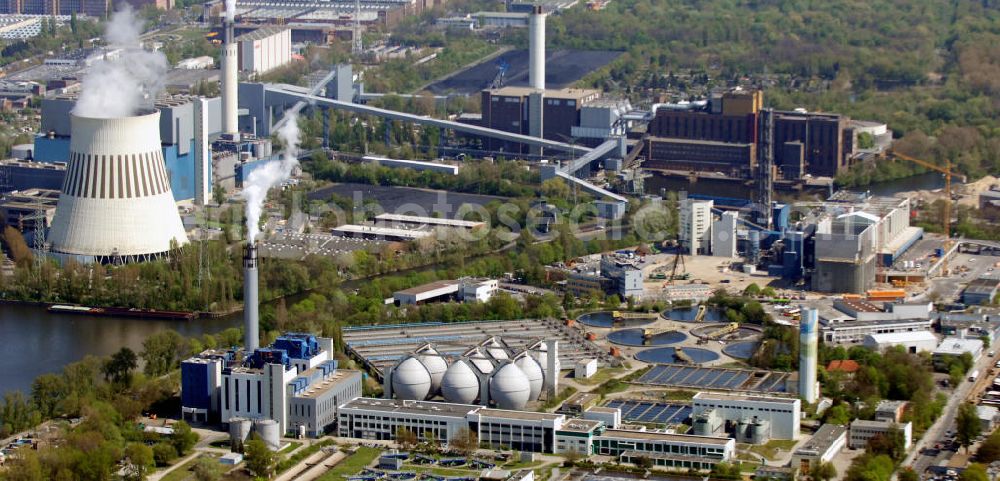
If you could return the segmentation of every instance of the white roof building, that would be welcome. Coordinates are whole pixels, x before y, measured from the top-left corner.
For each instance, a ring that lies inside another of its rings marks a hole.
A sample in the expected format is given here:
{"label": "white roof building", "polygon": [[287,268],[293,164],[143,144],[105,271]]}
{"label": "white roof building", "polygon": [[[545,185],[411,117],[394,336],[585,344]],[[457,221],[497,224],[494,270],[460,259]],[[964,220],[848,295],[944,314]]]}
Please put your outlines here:
{"label": "white roof building", "polygon": [[931,352],[937,348],[938,343],[938,339],[932,332],[923,330],[918,331],[883,333],[874,333],[866,335],[864,341],[864,346],[871,349],[880,350],[895,346],[903,346],[907,352],[914,353],[926,351]]}

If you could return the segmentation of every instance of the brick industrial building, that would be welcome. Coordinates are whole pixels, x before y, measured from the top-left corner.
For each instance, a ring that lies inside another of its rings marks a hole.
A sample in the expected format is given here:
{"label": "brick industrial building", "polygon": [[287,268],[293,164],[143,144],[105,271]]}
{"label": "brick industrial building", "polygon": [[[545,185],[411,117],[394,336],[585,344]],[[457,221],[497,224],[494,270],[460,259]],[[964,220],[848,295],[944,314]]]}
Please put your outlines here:
{"label": "brick industrial building", "polygon": [[[699,171],[718,171],[730,175],[748,175],[756,165],[756,145],[760,138],[758,114],[763,105],[762,92],[734,90],[705,101],[658,105],[650,122],[646,142],[649,167],[672,170]],[[838,114],[809,113],[802,111],[777,111],[774,119],[775,165],[779,174],[785,179],[794,179],[806,174],[821,176],[834,176],[847,167],[850,155],[853,151],[853,131],[848,125],[848,119]]]}

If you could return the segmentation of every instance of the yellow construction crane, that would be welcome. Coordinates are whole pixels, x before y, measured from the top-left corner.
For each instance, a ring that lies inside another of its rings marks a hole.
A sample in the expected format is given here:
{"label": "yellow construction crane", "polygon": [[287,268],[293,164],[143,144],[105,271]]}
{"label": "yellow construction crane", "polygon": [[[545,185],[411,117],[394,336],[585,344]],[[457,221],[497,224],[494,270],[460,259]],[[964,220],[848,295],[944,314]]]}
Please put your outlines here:
{"label": "yellow construction crane", "polygon": [[945,240],[943,247],[946,254],[951,245],[950,236],[952,192],[951,185],[953,176],[960,177],[964,183],[965,176],[951,171],[952,165],[950,159],[946,159],[944,168],[930,162],[912,157],[894,150],[890,149],[885,153],[890,156],[912,162],[937,172],[943,174],[945,178],[945,185],[944,190],[945,196],[945,201],[942,218],[942,224]]}

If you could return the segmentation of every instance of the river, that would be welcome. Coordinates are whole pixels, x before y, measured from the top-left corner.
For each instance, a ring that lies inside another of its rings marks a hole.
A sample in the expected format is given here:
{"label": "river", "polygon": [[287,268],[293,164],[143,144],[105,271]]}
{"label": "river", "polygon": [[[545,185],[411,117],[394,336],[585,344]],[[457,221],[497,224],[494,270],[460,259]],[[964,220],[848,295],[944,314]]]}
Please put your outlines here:
{"label": "river", "polygon": [[0,338],[3,344],[4,365],[0,372],[0,394],[19,389],[28,394],[33,380],[39,375],[60,371],[63,366],[81,359],[88,355],[106,356],[114,353],[122,347],[128,347],[139,353],[145,338],[159,331],[173,329],[185,336],[191,336],[217,332],[239,324],[238,317],[184,321],[165,321],[50,313],[42,307],[5,304],[0,304]]}

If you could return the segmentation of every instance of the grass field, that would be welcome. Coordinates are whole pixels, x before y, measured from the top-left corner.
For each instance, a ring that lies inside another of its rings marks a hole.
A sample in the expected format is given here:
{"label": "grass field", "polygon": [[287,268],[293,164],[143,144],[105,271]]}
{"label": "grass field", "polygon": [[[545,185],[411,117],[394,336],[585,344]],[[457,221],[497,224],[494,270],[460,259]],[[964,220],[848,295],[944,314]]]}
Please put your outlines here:
{"label": "grass field", "polygon": [[215,458],[215,456],[208,454],[203,454],[196,457],[169,473],[160,480],[163,481],[184,481],[193,475],[192,469],[200,458],[205,457]]}
{"label": "grass field", "polygon": [[346,477],[354,475],[358,473],[374,461],[381,453],[380,449],[368,447],[359,447],[357,451],[346,458],[329,471],[320,476],[316,481],[343,481]]}
{"label": "grass field", "polygon": [[796,445],[797,441],[793,440],[772,440],[763,445],[751,445],[748,450],[761,455],[768,459],[772,460],[777,458],[780,451],[786,452],[792,449]]}

